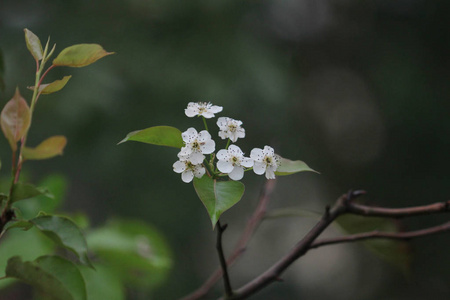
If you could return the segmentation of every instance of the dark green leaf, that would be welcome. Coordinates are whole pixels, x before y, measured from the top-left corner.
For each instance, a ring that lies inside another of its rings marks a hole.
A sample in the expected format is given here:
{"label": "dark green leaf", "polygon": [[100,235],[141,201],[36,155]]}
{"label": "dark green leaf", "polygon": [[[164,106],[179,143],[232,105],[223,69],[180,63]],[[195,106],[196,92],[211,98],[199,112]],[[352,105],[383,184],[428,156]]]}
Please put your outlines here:
{"label": "dark green leaf", "polygon": [[88,254],[87,244],[83,234],[77,225],[67,217],[52,215],[42,215],[30,220],[39,230],[40,230],[58,245],[66,248],[76,254],[80,261],[82,263],[86,265],[91,266]]}
{"label": "dark green leaf", "polygon": [[131,132],[124,139],[117,144],[123,143],[127,141],[136,141],[156,145],[167,146],[171,147],[180,148],[184,145],[182,140],[181,131],[176,128],[168,126],[156,126],[145,129]]}
{"label": "dark green leaf", "polygon": [[298,160],[296,161],[288,160],[290,159],[281,158],[281,165],[276,169],[278,170],[274,173],[278,176],[288,175],[293,174],[298,172],[309,171],[315,172],[318,173],[318,172],[310,168],[307,164],[302,161]]}
{"label": "dark green leaf", "polygon": [[211,220],[213,228],[214,228],[222,213],[224,212],[240,201],[245,189],[244,185],[238,181],[220,181],[214,180],[207,176],[203,176],[202,178],[194,178],[194,187],[198,196],[203,203],[207,210]]}
{"label": "dark green leaf", "polygon": [[154,288],[162,283],[166,279],[172,264],[171,254],[167,244],[160,233],[155,229],[146,223],[137,221],[118,220],[114,220],[109,222],[104,226],[93,231],[87,235],[87,239],[90,249],[103,261],[105,261],[107,266],[115,270],[117,275],[130,285],[148,289]]}
{"label": "dark green leaf", "polygon": [[[12,229],[2,236],[0,243],[0,277],[6,276],[4,272],[9,258],[13,256],[19,256],[26,260],[33,260],[42,255],[44,255],[52,252],[54,248],[54,243],[47,238],[37,229],[34,227],[27,231]],[[0,280],[0,289],[12,283],[14,280]]]}
{"label": "dark green leaf", "polygon": [[60,257],[56,256],[41,256],[32,262],[26,261],[24,263],[20,257],[16,256],[9,259],[6,269],[6,277],[15,278],[22,280],[36,288],[44,294],[55,299],[66,300],[86,300],[86,292],[84,280],[76,266],[71,262]]}
{"label": "dark green leaf", "polygon": [[35,197],[40,195],[44,195],[48,197],[52,197],[52,196],[47,189],[43,188],[38,188],[31,184],[18,182],[19,183],[14,184],[11,197],[11,200],[13,203],[18,201]]}
{"label": "dark green leaf", "polygon": [[99,59],[105,56],[110,55],[115,53],[111,52],[106,52],[100,45],[96,44],[78,44],[66,48],[62,50],[60,54],[53,60],[53,65],[58,66],[79,67],[83,67],[93,63]]}

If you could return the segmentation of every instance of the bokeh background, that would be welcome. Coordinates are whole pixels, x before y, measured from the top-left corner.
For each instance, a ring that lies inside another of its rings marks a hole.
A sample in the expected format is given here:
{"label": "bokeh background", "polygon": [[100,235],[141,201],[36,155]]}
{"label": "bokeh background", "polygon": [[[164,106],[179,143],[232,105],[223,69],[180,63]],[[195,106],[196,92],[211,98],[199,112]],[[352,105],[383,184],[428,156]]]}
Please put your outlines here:
{"label": "bokeh background", "polygon": [[[263,1],[199,0],[180,1],[168,0],[64,0],[2,0],[0,4],[0,48],[4,57],[5,91],[0,94],[1,107],[11,98],[17,85],[28,100],[32,95],[25,87],[32,85],[35,65],[24,44],[23,28],[29,28],[44,41],[49,35],[59,51],[76,43],[97,43],[116,53],[84,69],[57,68],[49,74],[48,80],[60,79],[65,75],[74,75],[62,92],[40,98],[28,143],[34,144],[51,135],[64,134],[70,140],[63,156],[44,162],[30,162],[26,167],[33,181],[52,173],[64,173],[70,184],[64,211],[85,211],[94,227],[114,216],[139,219],[155,226],[166,238],[173,251],[174,265],[168,281],[153,293],[152,299],[175,299],[190,292],[202,283],[218,263],[214,247],[215,237],[205,210],[190,184],[184,184],[172,170],[177,150],[136,143],[117,144],[128,132],[156,125],[171,125],[183,130],[192,126],[201,129],[201,120],[185,118],[184,109],[189,101],[210,101],[225,108],[222,114],[243,121],[248,136],[237,144],[248,154],[252,148],[271,144],[283,157],[303,160],[322,174],[303,173],[279,179],[269,208],[296,207],[319,212],[351,187],[367,190],[366,202],[391,207],[426,204],[449,199],[450,107],[449,72],[450,6],[449,1],[405,0],[394,1],[310,0],[267,0]],[[411,241],[413,259],[408,276],[359,245],[339,245],[312,251],[283,274],[284,282],[273,284],[253,297],[260,299],[450,299],[450,235],[444,234]],[[231,271],[232,285],[239,287],[270,266],[282,255],[314,224],[314,220],[298,218],[266,220],[251,242],[246,254]],[[248,173],[244,179],[247,189],[242,201],[222,217],[229,227],[225,235],[226,251],[231,249],[255,206],[264,179]],[[449,217],[441,215],[406,220],[404,229],[415,229],[444,222]],[[4,139],[0,144],[0,156],[3,163],[2,176],[8,176],[9,148]],[[210,299],[220,294],[220,284]],[[336,234],[337,230],[330,228],[326,235]]]}

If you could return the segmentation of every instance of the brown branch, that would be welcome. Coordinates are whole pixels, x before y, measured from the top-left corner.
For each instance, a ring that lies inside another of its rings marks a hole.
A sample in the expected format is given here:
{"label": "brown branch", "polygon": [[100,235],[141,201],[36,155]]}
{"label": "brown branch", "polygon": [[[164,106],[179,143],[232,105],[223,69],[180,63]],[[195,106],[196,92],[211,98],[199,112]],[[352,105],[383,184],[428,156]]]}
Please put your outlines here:
{"label": "brown branch", "polygon": [[234,300],[245,299],[262,289],[271,283],[278,280],[283,272],[294,262],[300,257],[304,255],[309,249],[334,243],[345,242],[375,238],[401,239],[406,240],[417,237],[420,237],[450,230],[450,222],[442,225],[421,230],[399,233],[388,233],[376,231],[352,235],[347,237],[336,238],[339,240],[328,239],[315,242],[319,235],[337,218],[341,215],[348,213],[371,216],[399,218],[404,217],[438,213],[450,211],[450,201],[442,203],[438,203],[424,206],[392,209],[390,208],[375,208],[353,203],[353,199],[360,195],[364,194],[364,191],[349,191],[349,193],[340,197],[337,201],[333,208],[327,207],[325,213],[322,218],[306,235],[303,239],[296,244],[292,250],[267,270],[239,289],[235,291],[232,297],[227,299]]}
{"label": "brown branch", "polygon": [[450,230],[450,222],[448,222],[443,224],[436,226],[414,231],[404,232],[381,232],[376,230],[374,231],[355,234],[351,235],[332,238],[320,239],[311,244],[310,249],[322,247],[323,246],[336,244],[341,243],[356,242],[369,239],[382,239],[405,240],[409,240],[415,238],[422,237],[445,232]]}
{"label": "brown branch", "polygon": [[[266,213],[267,206],[271,195],[275,187],[276,180],[267,180],[261,192],[258,204],[253,214],[247,223],[246,227],[235,247],[232,253],[227,260],[228,267],[230,266],[244,253],[250,239],[262,220]],[[192,300],[199,299],[205,296],[215,283],[222,277],[223,273],[221,268],[218,268],[198,289],[181,299],[179,300]]]}
{"label": "brown branch", "polygon": [[347,203],[347,210],[349,213],[367,216],[389,217],[394,218],[399,218],[439,213],[450,212],[450,200],[445,202],[440,202],[428,205],[411,207],[403,208],[394,208],[372,207],[352,202]]}
{"label": "brown branch", "polygon": [[308,251],[310,246],[314,241],[335,219],[346,211],[346,202],[355,196],[352,192],[347,195],[344,195],[339,198],[333,208],[327,207],[325,213],[321,219],[306,235],[302,240],[298,242],[290,252],[282,258],[266,271],[241,288],[235,291],[232,297],[227,299],[233,300],[244,299],[260,290],[271,283],[279,280],[280,276],[291,264]]}

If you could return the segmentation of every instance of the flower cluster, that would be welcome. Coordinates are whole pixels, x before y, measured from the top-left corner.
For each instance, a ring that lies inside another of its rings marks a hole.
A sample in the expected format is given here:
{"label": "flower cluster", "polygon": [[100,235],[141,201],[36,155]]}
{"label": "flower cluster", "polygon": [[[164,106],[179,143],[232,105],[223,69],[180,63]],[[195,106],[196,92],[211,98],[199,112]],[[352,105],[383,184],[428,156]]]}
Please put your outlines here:
{"label": "flower cluster", "polygon": [[[220,176],[227,175],[233,180],[242,180],[245,171],[253,169],[254,173],[260,175],[265,174],[267,179],[275,179],[275,173],[281,162],[281,157],[274,153],[274,149],[267,145],[263,149],[257,148],[252,149],[249,157],[245,157],[243,151],[237,146],[233,144],[229,145],[230,142],[234,143],[240,138],[245,138],[245,130],[241,127],[242,121],[237,120],[227,117],[219,117],[216,124],[219,128],[219,137],[223,139],[229,139],[225,149],[219,150],[215,156],[214,153],[216,144],[207,129],[199,132],[192,127],[182,133],[182,137],[184,145],[178,154],[178,161],[173,164],[173,170],[177,173],[181,173],[182,180],[187,183],[191,182],[194,177],[201,178],[206,172],[206,166],[209,166],[210,175]],[[199,116],[208,119],[215,117],[215,114],[222,111],[223,107],[204,102],[190,102],[185,110],[186,116],[191,117]],[[211,154],[209,162],[206,159],[205,154]],[[217,158],[216,166],[214,166],[214,159]]]}

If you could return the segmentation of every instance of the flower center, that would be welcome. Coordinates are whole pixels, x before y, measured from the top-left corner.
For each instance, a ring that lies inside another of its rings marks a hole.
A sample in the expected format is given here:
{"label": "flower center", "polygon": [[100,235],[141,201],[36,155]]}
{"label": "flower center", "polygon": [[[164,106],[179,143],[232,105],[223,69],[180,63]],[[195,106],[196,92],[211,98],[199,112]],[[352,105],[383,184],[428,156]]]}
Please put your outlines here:
{"label": "flower center", "polygon": [[228,127],[229,131],[234,132],[236,131],[237,127],[235,124],[229,124]]}
{"label": "flower center", "polygon": [[272,158],[268,156],[267,155],[264,159],[264,160],[268,166],[269,165],[272,164]]}
{"label": "flower center", "polygon": [[239,160],[237,157],[233,156],[231,159],[231,161],[233,165],[233,166],[240,161]]}
{"label": "flower center", "polygon": [[200,148],[200,143],[199,145],[198,141],[194,141],[192,144],[192,148],[195,149],[199,150],[198,149]]}

